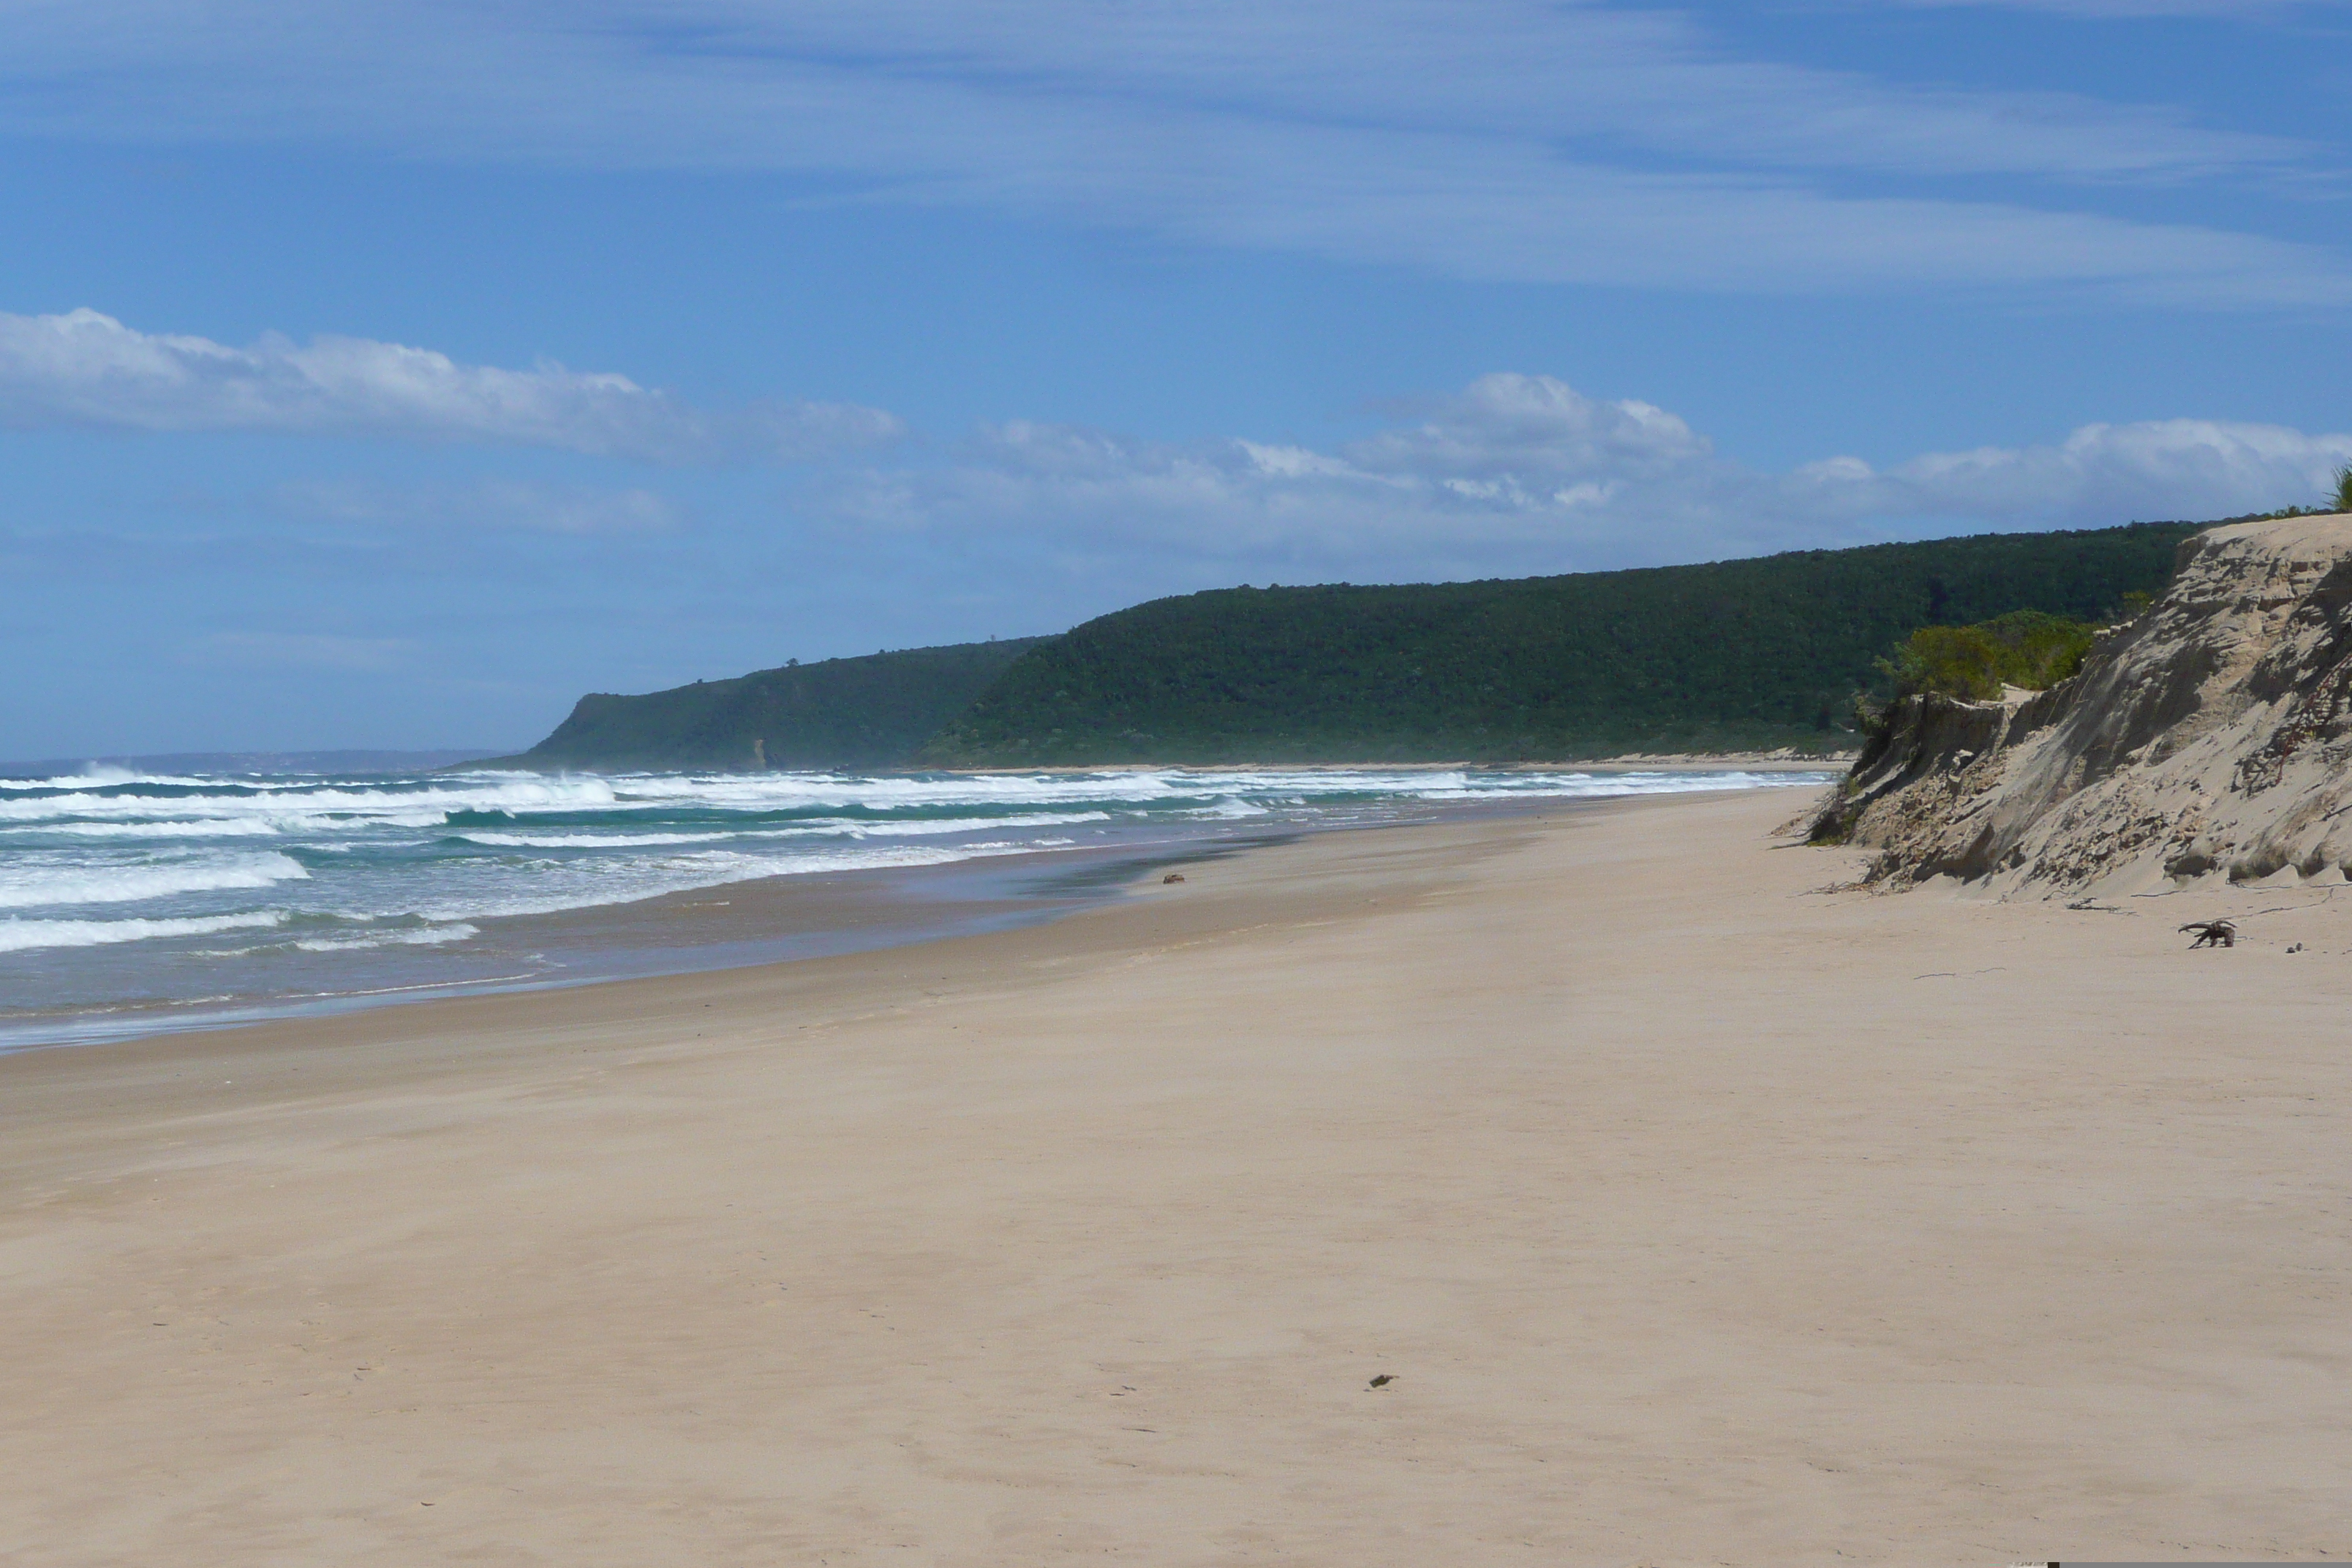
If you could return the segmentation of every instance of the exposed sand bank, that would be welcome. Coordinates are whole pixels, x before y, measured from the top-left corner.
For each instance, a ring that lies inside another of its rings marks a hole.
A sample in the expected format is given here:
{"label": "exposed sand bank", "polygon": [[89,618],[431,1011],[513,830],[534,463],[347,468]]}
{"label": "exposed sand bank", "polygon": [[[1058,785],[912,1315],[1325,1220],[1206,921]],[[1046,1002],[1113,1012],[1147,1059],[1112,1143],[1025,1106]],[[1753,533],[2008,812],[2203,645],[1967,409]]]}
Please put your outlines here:
{"label": "exposed sand bank", "polygon": [[2352,513],[2271,519],[2211,528],[2183,542],[2170,585],[2147,611],[2099,636],[2077,674],[2039,693],[2006,687],[2000,700],[1972,701],[1927,691],[1896,700],[1818,833],[1879,849],[1872,879],[1905,881],[1955,875],[2000,897],[2119,896],[2268,880],[2343,886],[2352,869],[2352,652],[2345,611],[2352,596]]}
{"label": "exposed sand bank", "polygon": [[[0,1556],[19,1564],[551,1563],[1513,1563],[2312,1556],[2352,1551],[2350,1050],[2352,892],[2184,894],[2119,912],[1815,890],[1855,874],[1860,853],[1774,847],[1763,835],[1801,803],[1771,793],[1653,799],[1528,819],[1325,836],[1224,861],[1061,924],[775,967],[462,1002],[0,1059],[10,1204],[0,1218]],[[2179,921],[2272,907],[2230,952],[2188,953]]]}

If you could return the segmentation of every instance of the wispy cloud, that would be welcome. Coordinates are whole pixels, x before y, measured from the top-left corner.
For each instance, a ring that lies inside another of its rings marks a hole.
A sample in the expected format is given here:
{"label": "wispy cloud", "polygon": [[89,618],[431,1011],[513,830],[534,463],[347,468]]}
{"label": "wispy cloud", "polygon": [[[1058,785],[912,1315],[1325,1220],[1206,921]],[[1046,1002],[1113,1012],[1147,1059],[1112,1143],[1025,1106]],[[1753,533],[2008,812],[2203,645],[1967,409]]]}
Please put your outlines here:
{"label": "wispy cloud", "polygon": [[1855,458],[1832,458],[1778,474],[1733,463],[1682,418],[1645,402],[1590,398],[1552,377],[1495,374],[1431,405],[1422,418],[1329,450],[1234,439],[1180,447],[1058,426],[1018,423],[987,428],[950,465],[861,472],[832,492],[833,514],[849,528],[968,544],[973,536],[1042,541],[1075,556],[1186,562],[1243,576],[1274,567],[1300,579],[1480,575],[1653,563],[1862,542],[1924,525],[2019,529],[2115,523],[2137,517],[2207,517],[2317,500],[2352,454],[2352,434],[2312,435],[2283,426],[2188,419],[2084,426],[2049,445],[1925,454],[1882,469]]}
{"label": "wispy cloud", "polygon": [[2107,211],[2101,191],[2269,174],[2328,174],[2327,154],[2310,144],[2200,123],[2188,114],[2073,94],[1932,89],[1738,54],[1691,16],[1651,7],[1525,0],[1043,0],[1013,8],[929,0],[824,0],[782,7],[745,0],[522,0],[492,7],[324,2],[293,13],[264,0],[89,0],[15,12],[0,79],[0,126],[47,136],[343,142],[441,159],[782,171],[829,178],[851,199],[972,206],[1121,226],[1181,241],[1290,251],[1486,279],[1779,291],[1931,287],[2066,288],[2208,305],[2352,300],[2352,269],[2321,247]]}
{"label": "wispy cloud", "polygon": [[2054,444],[2017,448],[1990,447],[1967,451],[1922,455],[1879,473],[1853,458],[1811,465],[1780,481],[1780,490],[1796,507],[1815,503],[1848,516],[1966,518],[2023,525],[2110,522],[2128,518],[2200,518],[2318,502],[2334,490],[2335,471],[2352,459],[2352,433],[2314,434],[2273,425],[2195,419],[2086,425]]}
{"label": "wispy cloud", "polygon": [[240,349],[193,335],[144,333],[90,309],[53,315],[0,315],[0,423],[23,427],[69,426],[148,431],[256,431],[527,446],[663,463],[801,458],[895,438],[902,430],[896,417],[880,410],[833,404],[772,404],[724,414],[702,410],[614,373],[578,373],[551,363],[524,371],[461,363],[436,351],[357,338],[321,335],[301,344],[274,334]]}

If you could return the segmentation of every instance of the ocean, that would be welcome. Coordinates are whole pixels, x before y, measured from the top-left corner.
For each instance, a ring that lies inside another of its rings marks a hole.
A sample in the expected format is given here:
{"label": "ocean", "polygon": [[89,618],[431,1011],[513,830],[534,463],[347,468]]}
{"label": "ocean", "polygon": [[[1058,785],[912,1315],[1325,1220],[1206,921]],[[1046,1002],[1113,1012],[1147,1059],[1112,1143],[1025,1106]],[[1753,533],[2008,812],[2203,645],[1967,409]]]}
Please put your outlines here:
{"label": "ocean", "polygon": [[1297,833],[1627,795],[1823,784],[1828,773],[1432,770],[1153,770],[992,774],[661,773],[558,777],[513,773],[154,773],[97,768],[41,778],[0,779],[0,1049],[97,1039],[478,989],[554,984],[815,954],[1050,915],[1094,898],[1145,865],[1181,862]]}

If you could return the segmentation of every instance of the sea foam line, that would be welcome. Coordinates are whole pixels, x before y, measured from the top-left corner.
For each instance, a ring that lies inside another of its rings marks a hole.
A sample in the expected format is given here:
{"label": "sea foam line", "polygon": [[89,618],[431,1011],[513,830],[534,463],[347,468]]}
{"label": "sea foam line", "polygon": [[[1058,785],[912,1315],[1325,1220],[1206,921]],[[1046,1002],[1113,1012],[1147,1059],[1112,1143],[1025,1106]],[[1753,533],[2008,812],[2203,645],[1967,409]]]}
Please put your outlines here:
{"label": "sea foam line", "polygon": [[15,909],[128,902],[190,893],[265,888],[287,881],[309,879],[310,872],[298,861],[272,851],[250,855],[181,861],[66,866],[37,863],[0,868],[0,908]]}
{"label": "sea foam line", "polygon": [[280,925],[287,920],[283,911],[259,911],[251,913],[216,916],[109,921],[59,921],[0,919],[0,953],[46,948],[81,947]]}
{"label": "sea foam line", "polygon": [[466,941],[478,934],[478,927],[463,922],[421,928],[364,933],[342,937],[320,937],[300,939],[292,944],[298,950],[315,952],[347,952],[402,945],[436,945]]}

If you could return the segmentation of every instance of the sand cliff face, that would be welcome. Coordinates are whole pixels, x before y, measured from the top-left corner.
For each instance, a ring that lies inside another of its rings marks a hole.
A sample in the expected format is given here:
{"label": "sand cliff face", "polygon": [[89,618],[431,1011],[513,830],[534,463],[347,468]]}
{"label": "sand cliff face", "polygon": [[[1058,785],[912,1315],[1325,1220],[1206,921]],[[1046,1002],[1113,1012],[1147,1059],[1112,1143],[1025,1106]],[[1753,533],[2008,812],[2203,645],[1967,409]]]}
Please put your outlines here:
{"label": "sand cliff face", "polygon": [[2004,702],[1969,703],[1930,695],[1896,705],[1887,732],[1864,751],[1822,830],[1881,850],[1871,879],[1898,883],[1952,874],[2005,896],[2147,890],[2204,878],[2343,881],[2352,862],[2352,514],[2219,527],[2186,541],[2172,586],[2145,616],[2100,639],[2078,676],[2047,691]]}

